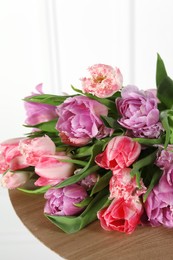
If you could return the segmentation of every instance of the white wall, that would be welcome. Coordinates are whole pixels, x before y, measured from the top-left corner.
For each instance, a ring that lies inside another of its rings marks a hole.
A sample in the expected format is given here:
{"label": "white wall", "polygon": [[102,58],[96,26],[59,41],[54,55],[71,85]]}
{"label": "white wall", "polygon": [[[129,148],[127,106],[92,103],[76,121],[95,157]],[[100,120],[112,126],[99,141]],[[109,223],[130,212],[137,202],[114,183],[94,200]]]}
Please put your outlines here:
{"label": "white wall", "polygon": [[[173,76],[173,27],[172,22],[173,0],[72,0],[0,0],[0,116],[1,128],[0,141],[25,134],[26,130],[22,125],[25,119],[25,113],[23,107],[22,98],[29,94],[38,83],[44,83],[45,92],[54,93],[71,92],[70,84],[80,87],[80,78],[86,75],[88,67],[96,63],[103,63],[120,67],[124,77],[124,84],[135,84],[144,89],[155,87],[155,68],[157,51],[165,61],[169,74]],[[15,258],[22,259],[21,253],[30,252],[30,258],[35,255],[35,251],[46,259],[58,259],[56,255],[36,240],[26,229],[15,214],[8,197],[7,192],[1,189],[0,194],[0,235],[0,257],[4,260],[8,260],[15,254]]]}
{"label": "white wall", "polygon": [[132,53],[132,34],[131,13],[130,11],[133,5],[131,7],[132,2],[127,0],[116,1],[114,0],[75,0],[71,1],[67,0],[58,0],[54,7],[57,12],[57,26],[56,30],[58,39],[59,54],[58,58],[60,67],[61,83],[62,87],[65,92],[70,92],[70,85],[72,84],[80,88],[80,83],[79,78],[86,75],[88,66],[98,63],[102,63],[120,67],[124,76],[125,83],[131,80],[131,72],[132,68],[130,64]]}
{"label": "white wall", "polygon": [[[27,131],[22,125],[25,119],[25,111],[24,113],[22,98],[30,94],[34,89],[37,84],[43,82],[45,86],[46,92],[53,92],[52,79],[50,47],[49,27],[46,3],[48,1],[36,0],[0,0],[0,91],[0,120],[1,124],[0,137],[0,141],[10,138],[23,135]],[[0,193],[0,259],[6,260],[17,259],[23,259],[28,260],[37,258],[48,259],[60,259],[57,254],[51,251],[35,238],[31,234],[23,225],[15,214],[10,202],[7,191],[1,188]]]}
{"label": "white wall", "polygon": [[169,75],[173,78],[173,24],[172,20],[173,4],[173,0],[135,0],[134,17],[134,45],[135,53],[134,57],[132,61],[134,65],[135,76],[134,80],[135,84],[139,85],[142,89],[155,87],[155,77],[156,57],[158,52],[163,59],[165,63]]}
{"label": "white wall", "polygon": [[52,88],[51,81],[50,67],[49,50],[48,26],[47,25],[46,15],[47,11],[45,7],[45,1],[37,0],[5,0],[7,1],[0,0],[0,35],[1,33],[0,42],[0,76],[1,98],[0,106],[1,110],[0,117],[1,123],[1,139],[8,136],[11,137],[17,134],[19,135],[24,133],[20,127],[24,120],[24,114],[22,98],[31,93],[37,84],[43,82],[45,85],[45,90],[51,92]]}
{"label": "white wall", "polygon": [[59,52],[58,56],[59,60],[61,80],[61,85],[65,91],[70,91],[70,84],[75,84],[80,87],[79,77],[86,75],[87,67],[96,63],[103,63],[119,67],[123,73],[124,79],[124,85],[129,84],[135,84],[144,89],[156,87],[155,82],[155,74],[157,53],[159,53],[164,60],[169,73],[173,76],[173,25],[172,20],[173,4],[173,0],[93,0],[75,0],[71,1],[67,0],[60,1],[56,1],[55,9],[57,10],[57,32]]}

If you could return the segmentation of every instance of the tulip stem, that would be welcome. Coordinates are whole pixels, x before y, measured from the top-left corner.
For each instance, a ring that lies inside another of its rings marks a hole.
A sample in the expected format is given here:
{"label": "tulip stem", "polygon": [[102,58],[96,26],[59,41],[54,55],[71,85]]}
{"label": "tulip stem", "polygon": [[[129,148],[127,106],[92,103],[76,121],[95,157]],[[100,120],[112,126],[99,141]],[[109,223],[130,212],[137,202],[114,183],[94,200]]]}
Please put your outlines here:
{"label": "tulip stem", "polygon": [[155,144],[162,144],[163,142],[163,138],[161,137],[162,138],[155,139],[141,138],[133,138],[133,140],[141,144],[146,145],[151,145],[151,146]]}
{"label": "tulip stem", "polygon": [[58,160],[62,162],[67,162],[77,164],[77,165],[84,166],[84,168],[87,164],[87,162],[79,160],[71,159],[61,159],[63,160]]}
{"label": "tulip stem", "polygon": [[157,168],[156,169],[150,183],[148,188],[146,192],[143,196],[143,203],[145,203],[149,194],[152,190],[154,187],[158,182],[162,174],[162,173],[161,169]]}
{"label": "tulip stem", "polygon": [[132,177],[138,173],[140,169],[154,162],[156,158],[157,150],[155,150],[155,151],[144,158],[140,159],[140,160],[133,164],[133,167],[130,173]]}

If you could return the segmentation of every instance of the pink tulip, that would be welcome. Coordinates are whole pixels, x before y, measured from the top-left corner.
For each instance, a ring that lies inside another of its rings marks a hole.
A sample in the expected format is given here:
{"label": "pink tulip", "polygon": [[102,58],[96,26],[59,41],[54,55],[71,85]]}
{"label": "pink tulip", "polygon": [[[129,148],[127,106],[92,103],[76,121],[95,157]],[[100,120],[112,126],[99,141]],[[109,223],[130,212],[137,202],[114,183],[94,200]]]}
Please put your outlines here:
{"label": "pink tulip", "polygon": [[135,229],[140,222],[140,218],[141,218],[143,212],[143,208],[141,203],[138,197],[136,195],[135,197],[129,197],[128,201],[123,198],[118,199],[114,199],[111,203],[109,207],[102,209],[98,212],[98,218],[100,221],[102,228],[108,231],[113,231],[111,230],[117,231],[124,232],[128,234],[131,234]]}
{"label": "pink tulip", "polygon": [[130,137],[124,136],[117,136],[112,139],[108,144],[104,152],[98,155],[97,155],[95,160],[98,165],[103,168],[108,169],[114,170],[122,168],[128,168],[138,157],[141,151],[141,145],[137,142],[133,141]]}
{"label": "pink tulip", "polygon": [[15,139],[10,139],[5,141],[0,144],[0,173],[3,173],[9,169],[13,171],[28,167],[28,165],[25,160],[25,158],[21,153],[19,149],[19,145],[20,141],[25,140],[25,138],[13,138]]}
{"label": "pink tulip", "polygon": [[110,199],[114,199],[114,198],[118,199],[122,197],[127,200],[130,196],[134,196],[135,194],[139,196],[144,193],[146,192],[146,188],[143,183],[142,180],[142,178],[140,182],[141,186],[140,189],[137,184],[136,177],[131,177],[130,173],[131,169],[129,168],[125,168],[121,169],[113,171],[113,175],[110,180],[109,186],[110,194]]}
{"label": "pink tulip", "polygon": [[56,147],[54,143],[49,136],[45,135],[46,136],[30,139],[32,138],[28,138],[20,141],[20,150],[23,155],[24,156],[27,163],[31,166],[35,166],[38,162],[41,156],[48,155],[54,155],[56,151]]}
{"label": "pink tulip", "polygon": [[24,171],[19,171],[13,172],[9,171],[3,175],[1,179],[1,182],[2,186],[8,189],[14,189],[24,185],[30,178],[33,174],[32,172]]}
{"label": "pink tulip", "polygon": [[81,147],[79,146],[84,146],[89,143],[91,139],[89,137],[75,138],[69,136],[64,132],[60,132],[59,135],[61,139],[62,143],[72,146]]}
{"label": "pink tulip", "polygon": [[84,178],[79,182],[81,186],[83,186],[86,190],[90,190],[99,180],[100,176],[96,173],[92,173],[90,174]]}
{"label": "pink tulip", "polygon": [[37,175],[38,175],[43,178],[38,180],[35,184],[36,185],[42,186],[42,184],[44,185],[54,184],[58,183],[61,180],[67,178],[73,174],[75,169],[74,164],[69,162],[63,162],[60,160],[66,160],[70,159],[70,157],[63,155],[56,155],[52,156],[50,155],[46,155],[41,157],[35,167],[35,171]]}
{"label": "pink tulip", "polygon": [[[24,105],[26,112],[27,117],[25,123],[28,125],[36,125],[40,123],[49,121],[54,119],[57,118],[56,109],[56,107],[52,105],[38,103],[36,102],[25,102]],[[40,84],[36,86],[36,91],[37,89],[38,93],[32,93],[32,95],[30,97],[42,94],[44,94],[42,90],[42,84]]]}
{"label": "pink tulip", "polygon": [[39,177],[34,183],[35,186],[54,186],[58,184],[64,180],[65,179],[50,179],[42,177]]}
{"label": "pink tulip", "polygon": [[108,65],[102,64],[95,64],[88,69],[92,77],[88,78],[81,78],[83,90],[86,93],[90,93],[100,98],[104,98],[109,97],[111,96],[122,88],[123,78],[121,73],[119,69],[118,68],[114,68]]}

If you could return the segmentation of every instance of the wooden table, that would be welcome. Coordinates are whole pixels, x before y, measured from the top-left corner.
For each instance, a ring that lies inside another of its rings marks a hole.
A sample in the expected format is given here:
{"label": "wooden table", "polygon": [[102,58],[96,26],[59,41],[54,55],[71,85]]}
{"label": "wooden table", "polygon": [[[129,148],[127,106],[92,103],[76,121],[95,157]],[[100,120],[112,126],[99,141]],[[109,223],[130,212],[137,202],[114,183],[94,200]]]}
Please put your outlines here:
{"label": "wooden table", "polygon": [[133,234],[129,235],[117,232],[107,232],[102,229],[98,221],[96,221],[88,226],[86,228],[75,234],[66,234],[49,221],[43,214],[43,210],[45,201],[42,195],[30,195],[17,190],[11,190],[9,193],[12,204],[18,216],[24,224],[32,233],[36,237],[48,247],[65,259],[73,260],[89,260],[106,259],[127,260],[136,259],[140,260],[147,259],[147,260],[154,259],[166,260],[173,259],[173,229],[169,229],[160,227],[156,228],[146,227],[138,227],[136,231]]}

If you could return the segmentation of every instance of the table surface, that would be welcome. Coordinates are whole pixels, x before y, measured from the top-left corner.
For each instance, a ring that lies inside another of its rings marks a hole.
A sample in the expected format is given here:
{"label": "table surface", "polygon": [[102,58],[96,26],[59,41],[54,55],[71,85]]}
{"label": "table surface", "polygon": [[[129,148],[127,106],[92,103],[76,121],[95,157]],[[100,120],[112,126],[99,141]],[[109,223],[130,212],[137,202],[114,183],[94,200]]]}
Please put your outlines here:
{"label": "table surface", "polygon": [[134,259],[142,260],[143,259],[166,259],[164,260],[173,259],[173,229],[169,229],[161,227],[153,228],[139,226],[133,234],[129,235],[113,231],[112,232],[104,231],[100,226],[99,221],[94,222],[82,230],[75,234],[66,234],[53,224],[44,216],[43,211],[45,201],[42,195],[27,194],[17,190],[10,190],[9,194],[11,201],[17,215],[34,236],[38,238],[41,242],[62,257],[69,260],[109,259],[127,260]]}

